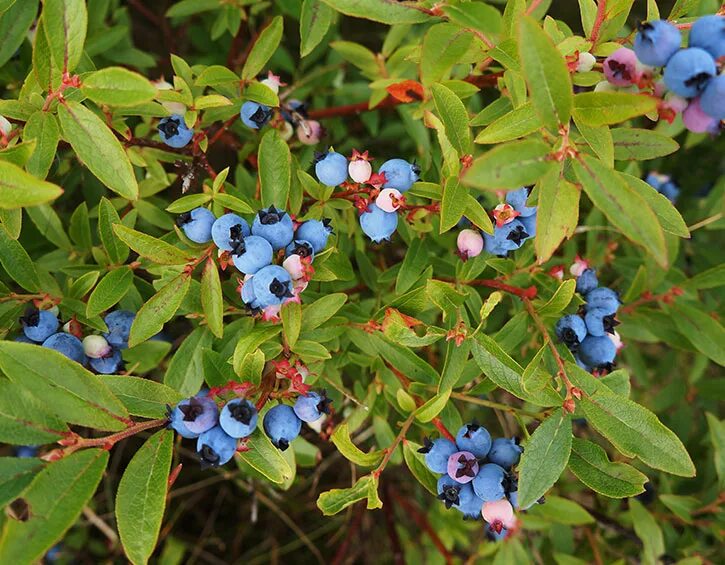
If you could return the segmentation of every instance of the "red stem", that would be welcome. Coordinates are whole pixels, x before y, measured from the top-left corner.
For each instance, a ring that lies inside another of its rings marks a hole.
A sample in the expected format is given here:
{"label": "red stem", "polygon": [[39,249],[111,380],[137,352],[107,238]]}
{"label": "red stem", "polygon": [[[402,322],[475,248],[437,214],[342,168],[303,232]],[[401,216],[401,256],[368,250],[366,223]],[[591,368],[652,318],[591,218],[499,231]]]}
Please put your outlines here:
{"label": "red stem", "polygon": [[605,20],[606,12],[606,0],[599,0],[597,7],[597,11],[594,23],[592,29],[590,39],[592,44],[596,44],[601,30],[601,27]]}
{"label": "red stem", "polygon": [[[537,289],[534,285],[527,288],[521,288],[505,284],[496,279],[475,279],[470,281],[461,281],[462,284],[473,286],[482,286],[503,291],[523,299],[534,299],[537,295]],[[456,280],[448,278],[439,279],[448,282],[457,282]]]}

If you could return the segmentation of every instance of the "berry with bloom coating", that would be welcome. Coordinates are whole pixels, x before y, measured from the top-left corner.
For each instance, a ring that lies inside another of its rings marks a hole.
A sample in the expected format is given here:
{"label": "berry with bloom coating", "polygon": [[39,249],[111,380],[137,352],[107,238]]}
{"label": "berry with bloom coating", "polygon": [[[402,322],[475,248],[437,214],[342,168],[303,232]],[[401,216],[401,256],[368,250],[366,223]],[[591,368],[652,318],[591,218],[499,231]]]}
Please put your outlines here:
{"label": "berry with bloom coating", "polygon": [[303,120],[298,125],[296,129],[297,138],[302,143],[306,145],[313,145],[317,144],[325,133],[324,129],[318,121],[314,120]]}
{"label": "berry with bloom coating", "polygon": [[176,405],[170,417],[171,422],[180,421],[190,433],[199,434],[204,432],[217,425],[218,419],[218,409],[216,403],[210,397],[197,395],[193,397],[183,400]]}
{"label": "berry with bloom coating", "polygon": [[231,257],[235,267],[245,274],[253,274],[265,267],[271,264],[273,256],[273,249],[270,243],[264,238],[252,234],[236,244],[231,252]]}
{"label": "berry with bloom coating", "polygon": [[692,98],[697,96],[704,90],[708,83],[716,74],[715,60],[705,49],[692,48],[681,49],[670,58],[664,72],[664,81],[668,88],[677,94],[686,98]]}
{"label": "berry with bloom coating", "polygon": [[599,287],[586,294],[585,299],[587,303],[585,307],[587,311],[593,308],[598,308],[604,310],[607,315],[612,315],[616,313],[621,302],[617,293],[609,288],[603,287]]}
{"label": "berry with bloom coating", "polygon": [[596,62],[595,56],[588,52],[582,52],[578,54],[578,59],[576,71],[580,73],[591,71],[594,66]]}
{"label": "berry with bloom coating", "polygon": [[257,302],[260,308],[281,304],[285,299],[293,297],[292,290],[292,282],[290,274],[282,267],[277,265],[269,265],[256,272],[252,280],[254,285],[254,293]]}
{"label": "berry with bloom coating", "polygon": [[530,237],[523,223],[518,218],[500,227],[495,228],[493,237],[499,247],[507,252],[516,250],[522,246],[524,241]]}
{"label": "berry with bloom coating", "polygon": [[470,452],[476,457],[482,459],[486,457],[491,447],[491,436],[487,429],[474,421],[468,424],[464,424],[458,431],[456,435],[456,444],[459,450]]}
{"label": "berry with bloom coating", "polygon": [[459,254],[464,260],[478,256],[482,252],[484,244],[483,237],[478,230],[464,229],[459,234],[457,238],[457,245]]}
{"label": "berry with bloom coating", "polygon": [[123,363],[121,353],[119,349],[113,349],[105,356],[96,358],[92,358],[89,360],[89,364],[93,370],[100,374],[115,374],[121,367]]}
{"label": "berry with bloom coating", "polygon": [[348,165],[348,172],[351,179],[355,182],[360,183],[364,183],[368,181],[372,173],[372,166],[371,166],[367,151],[361,154],[357,150],[353,150],[353,154]]}
{"label": "berry with bloom coating", "polygon": [[700,105],[703,111],[710,116],[718,120],[725,120],[725,74],[721,74],[713,79],[707,86],[700,99]]}
{"label": "berry with bloom coating", "polygon": [[315,161],[315,173],[319,182],[327,186],[336,186],[346,181],[348,168],[348,161],[344,156],[329,149],[329,152],[316,154]]}
{"label": "berry with bloom coating", "polygon": [[83,344],[84,352],[90,359],[96,359],[106,357],[111,353],[112,348],[103,336],[95,335],[89,335],[84,338],[82,342]]}
{"label": "berry with bloom coating", "polygon": [[135,318],[135,313],[125,310],[116,310],[106,315],[104,321],[109,331],[103,334],[105,338],[111,346],[121,349],[128,347],[128,341],[132,324]]}
{"label": "berry with bloom coating", "polygon": [[241,107],[240,112],[240,116],[242,123],[251,129],[257,130],[261,128],[271,119],[273,112],[268,106],[262,105],[252,101],[245,101]]}
{"label": "berry with bloom coating", "polygon": [[477,474],[479,469],[479,465],[475,455],[467,451],[457,451],[449,456],[446,471],[449,476],[459,483],[470,483]]}
{"label": "berry with bloom coating", "polygon": [[614,319],[613,315],[608,315],[605,311],[598,308],[588,309],[585,315],[585,321],[589,335],[598,336],[602,336],[606,333],[612,333],[615,326],[620,323]]}
{"label": "berry with bloom coating", "polygon": [[208,243],[212,238],[212,227],[216,219],[213,213],[205,207],[199,207],[178,216],[176,223],[190,240],[196,243]]}
{"label": "berry with bloom coating", "polygon": [[527,217],[536,213],[537,207],[535,206],[528,206],[526,205],[530,192],[530,190],[525,187],[512,191],[506,192],[506,202],[512,206],[513,206],[514,210],[518,212],[520,216]]}
{"label": "berry with bloom coating", "polygon": [[288,245],[292,240],[294,236],[294,228],[292,220],[288,213],[282,210],[276,209],[272,204],[269,208],[260,210],[255,217],[251,229],[253,235],[265,238],[272,246],[274,250],[282,249]]}
{"label": "berry with bloom coating", "polygon": [[362,230],[372,241],[376,243],[385,240],[389,240],[390,237],[396,230],[398,222],[398,215],[394,212],[386,212],[381,209],[375,204],[371,203],[366,211],[361,214],[359,219]]}
{"label": "berry with bloom coating", "polygon": [[284,404],[280,404],[271,408],[265,415],[263,421],[264,431],[275,447],[283,451],[289,447],[290,442],[294,440],[299,434],[301,430],[301,420],[296,414],[292,407]]}
{"label": "berry with bloom coating", "polygon": [[459,450],[457,446],[451,441],[446,438],[439,438],[431,441],[430,439],[424,437],[424,446],[417,451],[423,453],[426,465],[430,470],[436,473],[447,473],[448,460],[451,455]]}
{"label": "berry with bloom coating", "polygon": [[399,190],[401,193],[409,190],[415,182],[419,180],[420,168],[416,163],[412,164],[402,159],[396,158],[387,161],[381,166],[378,172],[380,174],[384,174],[386,180],[383,188],[393,188]]}
{"label": "berry with bloom coating", "polygon": [[242,285],[241,292],[241,298],[245,305],[252,309],[256,309],[259,308],[259,304],[254,293],[253,279],[252,275],[247,275]]}
{"label": "berry with bloom coating", "polygon": [[226,403],[219,416],[219,424],[224,431],[230,436],[234,438],[243,438],[249,436],[255,430],[258,419],[258,412],[256,408],[252,403],[245,399],[234,399]]}
{"label": "berry with bloom coating", "polygon": [[396,212],[401,206],[400,200],[402,196],[401,192],[393,188],[388,188],[381,190],[374,203],[381,209],[386,212]]}
{"label": "berry with bloom coating", "polygon": [[638,80],[637,59],[635,52],[630,49],[625,47],[621,47],[604,60],[603,65],[604,73],[607,81],[613,85],[623,87],[629,86]]}
{"label": "berry with bloom coating", "polygon": [[293,409],[298,418],[305,422],[313,422],[318,420],[324,414],[329,414],[329,407],[331,400],[327,398],[325,390],[319,393],[315,392],[309,392],[308,394],[299,396],[296,401]]}
{"label": "berry with bloom coating", "polygon": [[616,347],[612,341],[606,336],[596,336],[588,335],[582,342],[578,351],[578,355],[582,362],[586,365],[593,368],[601,367],[608,368],[613,362],[616,355]]}
{"label": "berry with bloom coating", "polygon": [[474,491],[484,502],[492,502],[504,498],[505,494],[505,489],[503,483],[506,476],[506,472],[500,465],[489,463],[482,466],[474,479],[473,478],[472,484]]}
{"label": "berry with bloom coating", "polygon": [[45,310],[31,309],[24,316],[20,318],[20,322],[23,327],[23,332],[27,338],[35,342],[43,342],[58,330],[59,322],[57,316],[49,311]]}
{"label": "berry with bloom coating", "polygon": [[0,134],[8,135],[12,129],[12,125],[4,116],[0,115]]}
{"label": "berry with bloom coating", "polygon": [[576,284],[576,291],[582,295],[584,295],[598,287],[598,281],[595,270],[591,268],[587,268],[577,277]]}
{"label": "berry with bloom coating", "polygon": [[231,460],[235,453],[237,448],[237,440],[229,435],[219,426],[215,426],[201,434],[197,440],[197,453],[201,462],[202,468],[211,467],[217,467],[225,464]]}
{"label": "berry with bloom coating", "polygon": [[675,25],[663,20],[653,20],[653,21],[641,23],[634,42],[634,51],[639,61],[646,65],[657,67],[665,66],[672,55],[680,48],[681,40],[681,32]]}
{"label": "berry with bloom coating", "polygon": [[308,258],[311,262],[314,258],[315,252],[310,242],[305,240],[296,238],[285,248],[285,257],[288,258],[293,255],[296,255],[301,258]]}
{"label": "berry with bloom coating", "polygon": [[158,129],[159,135],[165,144],[173,148],[180,148],[186,146],[192,139],[194,132],[186,126],[183,116],[179,115],[172,115],[172,116],[161,119],[158,125]]}
{"label": "berry with bloom coating", "polygon": [[700,18],[694,23],[690,31],[689,40],[689,46],[701,48],[706,51],[715,59],[725,56],[725,17],[718,15],[709,15]]}
{"label": "berry with bloom coating", "polygon": [[519,221],[523,224],[524,230],[528,235],[529,239],[536,236],[537,219],[537,215],[535,214],[530,216],[520,218]]}
{"label": "berry with bloom coating", "polygon": [[714,134],[718,133],[721,121],[704,112],[701,105],[701,97],[690,100],[689,105],[682,114],[683,123],[688,130],[695,133],[709,133]]}
{"label": "berry with bloom coating", "polygon": [[302,223],[297,229],[295,233],[295,238],[309,242],[312,246],[315,253],[321,253],[325,248],[329,237],[333,230],[330,224],[330,219],[325,218],[322,220],[308,220]]}
{"label": "berry with bloom coating", "polygon": [[489,462],[494,463],[507,470],[518,463],[523,449],[517,442],[515,438],[498,438],[493,441],[491,449],[488,455]]}
{"label": "berry with bloom coating", "polygon": [[587,329],[584,321],[580,316],[572,314],[564,316],[557,321],[555,328],[555,332],[558,338],[569,348],[574,348],[582,342],[587,334]]}
{"label": "berry with bloom coating", "polygon": [[246,220],[233,213],[227,213],[216,219],[212,225],[211,232],[212,239],[218,248],[225,251],[231,251],[235,244],[251,234],[250,228]]}
{"label": "berry with bloom coating", "polygon": [[458,482],[447,475],[444,475],[438,479],[437,485],[438,499],[443,501],[447,509],[453,507],[460,510],[463,507],[467,507],[472,503],[476,497],[470,484],[463,484]]}
{"label": "berry with bloom coating", "polygon": [[76,336],[63,332],[59,332],[48,337],[42,344],[42,346],[58,351],[70,359],[81,364],[85,364],[86,358],[83,349],[82,343]]}

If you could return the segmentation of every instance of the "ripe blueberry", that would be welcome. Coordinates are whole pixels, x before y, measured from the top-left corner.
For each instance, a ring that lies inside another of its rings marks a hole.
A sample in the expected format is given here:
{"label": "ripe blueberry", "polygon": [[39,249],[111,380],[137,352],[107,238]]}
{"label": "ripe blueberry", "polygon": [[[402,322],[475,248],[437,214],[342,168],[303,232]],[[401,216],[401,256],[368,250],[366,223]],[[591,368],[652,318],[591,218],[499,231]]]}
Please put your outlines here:
{"label": "ripe blueberry", "polygon": [[725,120],[725,74],[721,74],[712,80],[703,93],[700,99],[700,105],[703,112],[708,115],[717,120]]}
{"label": "ripe blueberry", "polygon": [[315,159],[315,173],[319,182],[327,186],[336,186],[346,181],[348,164],[347,159],[342,155],[329,149],[327,153],[317,153]]}
{"label": "ripe blueberry", "polygon": [[29,309],[24,316],[20,318],[20,322],[23,328],[23,332],[26,337],[34,342],[43,342],[58,330],[59,322],[57,316],[53,313],[47,310]]}
{"label": "ripe blueberry", "polygon": [[123,361],[120,350],[113,348],[107,355],[95,358],[90,358],[89,364],[94,371],[101,374],[114,374],[121,368]]}
{"label": "ripe blueberry", "polygon": [[293,296],[292,291],[292,283],[290,274],[282,267],[277,265],[269,265],[257,271],[252,279],[254,286],[253,290],[259,307],[263,308],[270,306],[282,304],[285,299]]}
{"label": "ripe blueberry", "polygon": [[242,104],[240,111],[240,117],[243,124],[252,129],[256,130],[261,128],[271,119],[273,112],[270,108],[252,101],[247,101]]}
{"label": "ripe blueberry", "polygon": [[331,400],[327,398],[325,390],[319,393],[315,392],[309,392],[308,394],[299,396],[296,401],[293,409],[298,418],[304,422],[313,422],[318,420],[324,414],[329,414],[329,407]]}
{"label": "ripe blueberry", "polygon": [[505,496],[504,481],[506,477],[506,472],[500,465],[489,463],[482,466],[472,482],[473,489],[477,496],[481,498],[484,502],[491,502],[499,500]]}
{"label": "ripe blueberry", "polygon": [[456,435],[456,444],[459,450],[470,452],[477,458],[482,459],[486,457],[491,447],[491,436],[487,429],[474,421],[468,424],[463,425],[458,431]]}
{"label": "ripe blueberry", "polygon": [[606,315],[615,315],[621,302],[617,293],[614,291],[606,287],[598,287],[585,295],[585,299],[587,303],[585,307],[587,311],[594,308],[597,308],[605,311]]}
{"label": "ripe blueberry", "polygon": [[106,315],[104,321],[108,328],[108,332],[103,334],[108,343],[112,346],[120,349],[124,349],[128,347],[128,341],[132,324],[136,315],[132,312],[124,310],[116,310]]}
{"label": "ripe blueberry", "polygon": [[493,441],[491,449],[488,455],[488,461],[498,465],[506,470],[510,470],[511,467],[517,464],[524,449],[520,446],[515,438],[510,439],[506,438],[498,438]]}
{"label": "ripe blueberry", "polygon": [[180,148],[186,146],[193,137],[194,132],[186,126],[183,116],[177,114],[161,119],[158,125],[158,132],[163,142],[167,145],[173,148]]}
{"label": "ripe blueberry", "polygon": [[224,431],[230,436],[234,438],[243,438],[249,436],[256,428],[258,417],[258,412],[256,408],[252,403],[245,399],[234,399],[226,403],[221,412],[219,418],[219,424]]}
{"label": "ripe blueberry", "polygon": [[200,435],[197,440],[197,453],[201,462],[202,468],[221,466],[230,461],[236,452],[237,444],[237,440],[229,435],[219,426],[215,426]]}
{"label": "ripe blueberry", "polygon": [[252,225],[251,234],[265,238],[272,246],[274,250],[285,248],[292,240],[294,236],[294,229],[292,220],[286,211],[276,209],[273,204],[269,208],[260,210],[255,217]]}
{"label": "ripe blueberry", "polygon": [[330,219],[326,218],[322,220],[308,220],[302,223],[297,229],[295,235],[295,239],[305,240],[311,244],[315,253],[319,253],[325,249],[329,237],[333,230],[330,224]]}
{"label": "ripe blueberry", "polygon": [[264,431],[274,445],[279,449],[285,451],[289,446],[290,442],[294,440],[299,434],[301,430],[301,420],[295,413],[292,407],[284,404],[278,404],[270,409],[265,415],[263,421]]}
{"label": "ripe blueberry", "polygon": [[261,269],[271,264],[273,256],[273,249],[270,243],[264,238],[253,235],[251,235],[236,243],[231,250],[231,257],[235,267],[245,274],[254,274]]}
{"label": "ripe blueberry", "polygon": [[86,361],[82,343],[78,338],[71,334],[63,332],[59,332],[50,336],[42,343],[43,347],[53,349],[61,353],[70,359],[84,365]]}
{"label": "ripe blueberry", "polygon": [[176,221],[177,225],[182,228],[186,236],[192,241],[196,243],[208,243],[212,238],[212,226],[216,219],[213,213],[209,210],[202,207],[198,207],[189,212],[179,215]]}
{"label": "ripe blueberry", "polygon": [[664,70],[664,80],[667,87],[678,95],[688,98],[696,97],[704,91],[708,83],[716,74],[715,62],[711,54],[704,50],[696,47],[692,47],[685,49],[681,49],[670,58]]}
{"label": "ripe blueberry", "polygon": [[616,353],[616,347],[609,337],[605,336],[598,336],[588,335],[582,342],[578,351],[578,355],[582,362],[586,365],[593,368],[610,368],[614,360]]}
{"label": "ripe blueberry", "polygon": [[375,204],[371,203],[366,211],[361,214],[359,218],[360,224],[363,231],[372,241],[376,243],[385,240],[389,240],[390,236],[395,232],[398,222],[398,216],[396,212],[386,212],[381,209]]}
{"label": "ripe blueberry", "polygon": [[574,348],[582,342],[587,334],[587,328],[585,323],[579,315],[572,314],[564,316],[558,320],[555,328],[555,332],[560,341],[565,344],[569,349]]}
{"label": "ripe blueberry", "polygon": [[417,450],[425,455],[425,462],[427,467],[432,471],[436,473],[447,473],[448,458],[458,450],[457,446],[451,441],[445,438],[439,438],[432,441],[425,437],[424,446]]}
{"label": "ripe blueberry", "polygon": [[582,295],[586,295],[590,291],[598,287],[598,281],[595,269],[587,268],[577,277],[576,284],[576,291]]}
{"label": "ripe blueberry", "polygon": [[715,59],[725,56],[725,17],[717,15],[710,15],[702,17],[695,21],[690,31],[689,40],[689,46],[701,48],[706,51]]}
{"label": "ripe blueberry", "polygon": [[235,244],[251,234],[250,228],[246,220],[233,213],[227,213],[216,219],[212,225],[211,232],[212,239],[218,248],[225,251],[231,251]]}
{"label": "ripe blueberry", "polygon": [[677,27],[666,21],[660,20],[656,20],[648,22],[644,22],[639,25],[639,30],[635,38],[634,45],[634,51],[639,61],[646,65],[657,67],[665,66],[672,55],[680,48],[681,40],[681,32]]}
{"label": "ripe blueberry", "polygon": [[415,182],[419,180],[420,168],[417,164],[408,162],[402,159],[396,158],[387,161],[381,165],[378,174],[385,174],[386,181],[383,187],[396,189],[402,193],[408,191]]}

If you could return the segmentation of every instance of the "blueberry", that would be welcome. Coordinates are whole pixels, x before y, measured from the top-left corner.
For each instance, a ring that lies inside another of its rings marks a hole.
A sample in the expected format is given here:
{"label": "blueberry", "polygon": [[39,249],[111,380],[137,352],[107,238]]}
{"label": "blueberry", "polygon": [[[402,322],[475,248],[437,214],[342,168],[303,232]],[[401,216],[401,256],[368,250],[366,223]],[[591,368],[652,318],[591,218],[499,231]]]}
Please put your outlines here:
{"label": "blueberry", "polygon": [[471,482],[477,474],[479,469],[479,465],[475,455],[467,451],[457,451],[450,455],[447,464],[447,474],[457,482],[465,484]]}
{"label": "blueberry", "polygon": [[443,501],[447,509],[453,507],[459,509],[462,507],[466,508],[473,503],[476,496],[470,484],[462,484],[456,481],[447,475],[443,475],[437,482],[438,499]]}
{"label": "blueberry", "polygon": [[259,308],[281,304],[285,299],[293,296],[291,276],[284,268],[277,265],[269,265],[256,272],[252,280],[254,285],[253,289]]}
{"label": "blueberry", "polygon": [[507,470],[518,463],[523,449],[517,442],[515,438],[510,439],[506,438],[498,438],[493,441],[491,449],[488,455],[489,462],[496,464]]}
{"label": "blueberry", "polygon": [[664,80],[667,87],[678,95],[687,98],[695,97],[704,91],[708,83],[716,74],[716,68],[714,58],[706,51],[696,47],[691,47],[677,52],[669,60],[664,71]]}
{"label": "blueberry", "polygon": [[59,324],[57,316],[51,312],[46,310],[30,309],[24,316],[20,318],[20,322],[23,327],[23,332],[26,337],[34,342],[42,342],[57,331]]}
{"label": "blueberry", "polygon": [[715,59],[725,56],[725,17],[717,15],[709,15],[700,18],[694,23],[690,31],[689,40],[689,46],[701,48],[706,51]]}
{"label": "blueberry", "polygon": [[176,221],[177,225],[182,228],[186,236],[192,241],[196,243],[208,243],[212,238],[212,226],[216,219],[213,213],[209,210],[203,207],[198,207],[189,212],[184,213],[179,216]]}
{"label": "blueberry", "polygon": [[53,349],[61,353],[70,359],[84,365],[87,358],[84,353],[82,342],[78,338],[71,334],[63,332],[59,332],[50,336],[42,343],[43,347]]}
{"label": "blueberry", "polygon": [[426,455],[424,457],[427,468],[436,473],[447,473],[448,458],[458,450],[457,446],[451,441],[445,438],[439,438],[432,441],[425,437],[423,446],[418,451]]}
{"label": "blueberry", "polygon": [[389,240],[390,237],[396,230],[398,222],[398,214],[395,212],[386,212],[381,209],[375,204],[371,203],[366,211],[361,214],[359,218],[360,224],[363,231],[372,241],[376,243],[385,240]]}
{"label": "blueberry", "polygon": [[328,238],[333,231],[328,218],[321,221],[317,220],[308,220],[302,223],[297,229],[295,234],[295,238],[307,241],[311,244],[315,253],[321,253],[326,247]]}
{"label": "blueberry", "polygon": [[31,445],[21,445],[14,448],[14,456],[18,458],[35,458],[38,454],[38,447]]}
{"label": "blueberry", "polygon": [[263,421],[264,431],[274,445],[281,450],[286,450],[289,446],[290,442],[298,436],[301,430],[301,420],[295,413],[292,407],[284,404],[278,404],[270,409],[265,415]]}
{"label": "blueberry", "polygon": [[14,338],[14,341],[19,343],[36,344],[38,343],[28,338],[23,334]]}
{"label": "blueberry", "polygon": [[506,477],[506,473],[503,467],[493,463],[489,463],[482,466],[472,482],[473,489],[477,496],[481,498],[484,502],[491,502],[499,500],[505,496],[505,489],[503,484]]}
{"label": "blueberry", "polygon": [[585,295],[596,288],[598,285],[598,281],[595,269],[587,268],[576,278],[576,291],[582,295]]}
{"label": "blueberry", "polygon": [[587,303],[585,307],[587,311],[594,308],[597,308],[605,311],[606,315],[615,315],[621,302],[617,293],[614,291],[606,287],[598,287],[585,295],[585,299]]}
{"label": "blueberry", "polygon": [[484,244],[484,249],[489,253],[501,257],[507,256],[509,251],[507,243],[501,231],[494,228],[494,235],[483,232]]}
{"label": "blueberry", "polygon": [[325,390],[320,393],[310,392],[305,395],[300,395],[297,399],[293,409],[298,418],[304,422],[314,422],[321,418],[323,414],[329,414],[329,407],[331,400],[327,398]]}
{"label": "blueberry", "polygon": [[247,400],[243,399],[234,399],[226,403],[221,412],[219,418],[219,424],[228,435],[234,438],[243,438],[249,436],[256,428],[258,417],[258,412],[255,406]]}
{"label": "blueberry", "polygon": [[347,180],[348,164],[347,159],[342,155],[331,150],[325,153],[317,153],[315,159],[315,173],[319,182],[327,186],[336,186],[341,184]]}
{"label": "blueberry", "polygon": [[660,193],[674,203],[676,202],[679,196],[680,190],[678,186],[672,181],[668,181],[660,186],[659,191]]}
{"label": "blueberry", "polygon": [[578,351],[578,355],[582,362],[586,365],[593,368],[609,368],[613,362],[616,354],[616,347],[608,336],[598,336],[588,335],[582,342]]}
{"label": "blueberry", "polygon": [[174,115],[161,119],[158,125],[158,131],[161,138],[165,144],[173,148],[180,148],[186,146],[193,137],[194,132],[186,126],[183,116],[174,113]]}
{"label": "blueberry", "polygon": [[252,225],[251,234],[265,238],[272,246],[274,250],[285,248],[292,240],[294,236],[294,229],[292,220],[289,215],[284,211],[276,209],[273,205],[268,208],[260,210],[255,217]]}
{"label": "blueberry", "polygon": [[242,104],[240,111],[240,117],[243,124],[252,129],[259,129],[269,122],[274,112],[267,106],[250,101],[247,101]]}
{"label": "blueberry", "polygon": [[[178,431],[182,437],[187,437],[180,430],[185,430],[192,434],[200,434],[216,426],[218,422],[218,409],[215,402],[207,396],[200,396],[199,395],[180,401],[170,414],[170,426]],[[177,426],[180,422],[183,426]]]}
{"label": "blueberry", "polygon": [[292,255],[297,255],[301,258],[308,258],[313,261],[315,252],[310,242],[306,240],[296,238],[285,248],[285,258],[289,257]]}
{"label": "blueberry", "polygon": [[254,310],[260,308],[254,292],[253,276],[245,280],[242,286],[241,293],[241,298],[247,307]]}
{"label": "blueberry", "polygon": [[385,174],[386,181],[382,188],[391,188],[396,189],[403,193],[409,190],[415,182],[419,180],[420,168],[416,163],[411,164],[403,159],[395,158],[387,161],[381,166],[378,172],[380,174]]}
{"label": "blueberry", "polygon": [[519,212],[520,217],[528,217],[536,214],[537,206],[527,206],[526,204],[531,191],[525,187],[516,190],[507,192],[506,197],[506,202],[512,206],[515,211]]}
{"label": "blueberry", "polygon": [[237,440],[229,435],[219,426],[215,426],[201,434],[197,440],[197,453],[200,458],[202,468],[211,467],[217,467],[223,465],[231,460],[236,452],[237,444]]}
{"label": "blueberry", "polygon": [[501,249],[507,252],[516,250],[522,246],[524,241],[530,237],[523,223],[518,218],[499,227],[495,226],[493,238],[496,246]]}
{"label": "blueberry", "polygon": [[491,447],[491,437],[486,428],[475,422],[463,425],[458,431],[456,435],[456,444],[459,450],[471,452],[476,457],[482,459],[486,457]]}
{"label": "blueberry", "polygon": [[524,230],[529,236],[523,240],[533,237],[535,237],[536,233],[537,215],[533,213],[533,215],[525,217],[520,217],[519,220],[522,223]]}
{"label": "blueberry", "polygon": [[128,341],[132,324],[136,315],[132,312],[124,310],[116,310],[106,315],[104,319],[109,331],[103,335],[111,346],[121,349],[128,348]]}
{"label": "blueberry", "polygon": [[634,51],[640,62],[646,65],[657,67],[665,66],[672,55],[680,48],[681,40],[681,32],[677,27],[666,21],[660,20],[641,23],[634,42]]}
{"label": "blueberry", "polygon": [[[463,514],[464,519],[480,520],[481,514],[483,504],[483,500],[476,496],[471,487],[470,484],[466,484],[471,490],[465,490],[463,497],[459,496],[460,504],[455,508]],[[470,492],[472,496],[467,495]]]}
{"label": "blueberry", "polygon": [[637,58],[634,51],[625,47],[621,47],[605,59],[603,63],[603,71],[608,82],[613,85],[623,87],[630,86],[638,80],[639,74],[637,67]]}
{"label": "blueberry", "polygon": [[557,321],[555,328],[555,332],[560,341],[565,344],[569,349],[574,348],[580,344],[587,335],[587,328],[585,323],[579,315],[572,314],[564,316]]}
{"label": "blueberry", "polygon": [[236,243],[231,252],[231,257],[235,267],[245,274],[253,274],[265,267],[271,264],[273,257],[273,249],[270,243],[262,237],[251,235]]}
{"label": "blueberry", "polygon": [[114,374],[122,367],[123,362],[120,350],[113,348],[107,356],[89,359],[89,363],[92,369],[101,374]]}
{"label": "blueberry", "polygon": [[250,228],[246,220],[235,214],[231,213],[227,213],[216,219],[212,225],[211,230],[211,236],[216,246],[220,249],[226,251],[231,251],[235,244],[251,234]]}
{"label": "blueberry", "polygon": [[604,310],[597,308],[592,308],[587,311],[585,315],[585,321],[589,335],[597,336],[597,337],[605,335],[607,333],[614,334],[614,327],[620,323],[615,320],[613,315],[608,315]]}
{"label": "blueberry", "polygon": [[718,120],[725,120],[725,74],[721,74],[715,78],[710,82],[700,98],[700,105],[702,110],[708,115]]}

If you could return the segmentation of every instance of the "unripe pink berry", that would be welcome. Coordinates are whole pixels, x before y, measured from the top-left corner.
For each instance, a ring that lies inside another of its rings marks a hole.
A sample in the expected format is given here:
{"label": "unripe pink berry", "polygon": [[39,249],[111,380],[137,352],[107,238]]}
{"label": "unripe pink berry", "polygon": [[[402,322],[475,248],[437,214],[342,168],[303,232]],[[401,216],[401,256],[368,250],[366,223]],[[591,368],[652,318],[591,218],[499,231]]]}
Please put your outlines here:
{"label": "unripe pink berry", "polygon": [[578,57],[577,72],[586,72],[591,71],[593,67],[596,62],[596,58],[592,54],[588,52],[581,52]]}
{"label": "unripe pink berry", "polygon": [[88,335],[83,340],[83,348],[85,353],[88,357],[97,359],[108,356],[111,352],[112,348],[104,337],[99,335]]}
{"label": "unripe pink berry", "polygon": [[464,229],[459,234],[457,240],[457,245],[459,253],[465,259],[476,257],[482,252],[484,245],[484,240],[482,236],[478,231],[470,229]]}
{"label": "unripe pink berry", "polygon": [[450,477],[456,481],[463,484],[471,482],[478,472],[479,466],[477,459],[471,452],[465,451],[458,451],[449,456],[447,464],[447,472]]}
{"label": "unripe pink berry", "polygon": [[606,58],[603,64],[603,68],[605,76],[610,83],[617,86],[628,86],[638,81],[639,73],[637,63],[637,59],[634,51],[623,46]]}
{"label": "unripe pink berry", "polygon": [[685,98],[679,96],[671,92],[670,92],[665,95],[665,102],[670,109],[677,113],[682,113],[688,107],[689,101]]}
{"label": "unripe pink berry", "polygon": [[702,110],[699,97],[690,100],[689,104],[682,114],[683,123],[688,130],[695,133],[710,133],[714,134],[718,132],[720,121],[708,115]]}
{"label": "unripe pink berry", "polygon": [[318,143],[323,134],[323,129],[320,123],[314,120],[307,120],[299,122],[296,132],[299,141],[306,145],[314,145]]}
{"label": "unripe pink berry", "polygon": [[305,273],[305,267],[302,261],[300,256],[296,254],[292,254],[283,261],[282,265],[287,271],[290,275],[293,280],[295,280],[303,278]]}
{"label": "unripe pink berry", "polygon": [[579,277],[589,266],[589,262],[585,259],[582,258],[577,255],[575,258],[574,262],[570,267],[569,271],[572,276]]}
{"label": "unripe pink berry", "polygon": [[275,75],[269,70],[267,78],[266,78],[259,82],[270,88],[276,95],[279,91],[280,86],[284,84],[281,80],[280,76]]}
{"label": "unripe pink berry", "polygon": [[5,135],[9,134],[12,128],[12,125],[4,116],[0,115],[0,133],[5,134]]}
{"label": "unripe pink berry", "polygon": [[513,528],[516,524],[516,519],[514,515],[513,507],[509,501],[504,498],[494,502],[485,502],[482,507],[482,515],[485,521],[490,524],[494,524],[498,522],[508,529]]}
{"label": "unripe pink berry", "polygon": [[[379,194],[375,202],[376,205],[385,212],[392,212],[397,211],[400,207],[399,199],[401,199],[402,195],[397,189],[383,189]],[[370,167],[369,163],[365,162],[369,167]]]}
{"label": "unripe pink berry", "polygon": [[362,159],[356,159],[349,162],[348,169],[349,175],[354,182],[360,183],[364,183],[368,181],[372,173],[372,167],[369,161]]}

